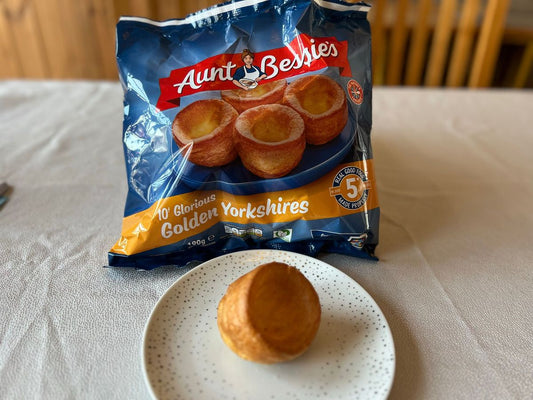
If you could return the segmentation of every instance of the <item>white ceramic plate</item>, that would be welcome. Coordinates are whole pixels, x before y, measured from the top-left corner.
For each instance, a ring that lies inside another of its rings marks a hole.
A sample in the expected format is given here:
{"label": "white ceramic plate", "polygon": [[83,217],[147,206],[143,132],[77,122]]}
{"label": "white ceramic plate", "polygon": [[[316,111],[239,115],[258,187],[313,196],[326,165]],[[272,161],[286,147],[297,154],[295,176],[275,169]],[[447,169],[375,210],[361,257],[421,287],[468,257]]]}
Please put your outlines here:
{"label": "white ceramic plate", "polygon": [[[250,250],[225,255],[201,264],[178,279],[159,300],[146,326],[143,345],[143,364],[146,381],[155,399],[288,399],[292,400],[327,399],[386,399],[393,381],[395,365],[394,345],[389,327],[380,309],[368,293],[352,279],[337,269],[317,259],[290,252],[273,250]],[[238,358],[222,341],[216,323],[217,307],[229,284],[242,275],[259,265],[271,261],[280,261],[297,267],[311,282],[319,295],[322,308],[321,324],[315,340],[304,354],[293,361],[270,365],[258,364]]]}

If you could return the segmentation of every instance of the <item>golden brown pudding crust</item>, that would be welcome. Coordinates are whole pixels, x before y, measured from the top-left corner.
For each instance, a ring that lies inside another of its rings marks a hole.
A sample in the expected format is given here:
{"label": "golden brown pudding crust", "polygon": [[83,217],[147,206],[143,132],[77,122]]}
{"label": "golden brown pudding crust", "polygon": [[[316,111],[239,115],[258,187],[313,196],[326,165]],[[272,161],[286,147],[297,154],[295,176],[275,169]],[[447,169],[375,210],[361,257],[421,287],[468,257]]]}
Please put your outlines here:
{"label": "golden brown pudding crust", "polygon": [[304,124],[302,118],[294,110],[289,107],[277,104],[270,104],[252,108],[240,114],[235,123],[235,140],[238,153],[245,167],[255,175],[265,178],[277,178],[287,174],[298,165],[302,158],[305,147]]}
{"label": "golden brown pudding crust", "polygon": [[194,102],[185,107],[176,115],[172,125],[173,137],[178,146],[186,152],[190,151],[188,158],[192,163],[210,167],[224,165],[232,161],[238,156],[234,144],[233,137],[234,123],[238,115],[237,111],[225,101],[217,99],[209,99]]}
{"label": "golden brown pudding crust", "polygon": [[282,80],[260,83],[256,88],[249,90],[238,89],[221,91],[221,98],[229,103],[240,113],[241,113],[250,108],[256,107],[260,105],[268,104],[281,103],[287,83],[283,78]]}
{"label": "golden brown pudding crust", "polygon": [[284,94],[283,104],[288,105],[299,113],[303,119],[305,124],[305,132],[307,143],[315,145],[319,145],[324,144],[330,141],[340,134],[347,122],[348,116],[348,111],[346,99],[346,95],[342,87],[334,80],[324,75],[310,75],[297,79],[289,84]]}
{"label": "golden brown pudding crust", "polygon": [[320,324],[321,310],[318,296],[312,285],[302,273],[296,268],[280,262],[272,262],[259,266],[230,284],[218,307],[217,322],[222,339],[240,357],[248,360],[267,364],[290,360],[300,355],[309,347],[317,332]]}

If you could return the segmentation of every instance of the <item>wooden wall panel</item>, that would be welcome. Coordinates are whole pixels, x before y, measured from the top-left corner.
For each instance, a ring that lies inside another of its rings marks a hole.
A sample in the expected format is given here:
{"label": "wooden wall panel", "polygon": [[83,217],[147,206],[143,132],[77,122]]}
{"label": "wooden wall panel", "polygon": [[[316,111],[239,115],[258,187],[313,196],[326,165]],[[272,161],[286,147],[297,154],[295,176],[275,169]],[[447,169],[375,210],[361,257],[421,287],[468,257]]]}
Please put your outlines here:
{"label": "wooden wall panel", "polygon": [[21,77],[22,73],[22,67],[18,57],[17,50],[13,44],[14,42],[13,36],[10,28],[10,22],[4,4],[0,2],[0,58],[2,61],[0,64],[0,78],[15,77]]}
{"label": "wooden wall panel", "polygon": [[182,11],[180,10],[184,7],[184,2],[171,1],[165,0],[157,0],[156,3],[157,14],[156,17],[159,20],[164,20],[169,19],[174,17],[178,17],[178,18],[182,16]]}
{"label": "wooden wall panel", "polygon": [[[373,33],[374,84],[401,85],[405,84],[439,86],[443,84],[454,86],[466,84],[467,76],[471,87],[490,85],[494,63],[498,53],[509,0],[368,0],[374,5],[369,15]],[[121,15],[139,16],[159,20],[184,17],[188,14],[218,3],[223,0],[0,0],[0,78],[117,79],[115,56],[115,25]],[[531,43],[523,53],[524,60],[519,67],[520,77],[514,83],[519,86],[530,75],[532,52]],[[485,23],[481,29],[477,15],[480,4],[489,5],[487,21],[497,26],[496,31],[491,31]],[[472,61],[473,39],[481,38]],[[454,45],[451,59],[449,48],[452,41]],[[434,14],[440,10],[440,17]]]}
{"label": "wooden wall panel", "polygon": [[60,9],[59,0],[47,0],[46,2],[42,1],[34,1],[37,20],[39,24],[45,53],[49,68],[49,73],[51,78],[62,78],[71,76],[73,61],[67,50],[66,36],[70,33],[65,29],[62,14],[56,11]]}
{"label": "wooden wall panel", "polygon": [[127,13],[131,15],[151,18],[156,19],[156,3],[152,1],[142,0],[126,0],[127,4]]}
{"label": "wooden wall panel", "polygon": [[102,66],[103,60],[103,56],[98,46],[97,36],[94,28],[92,24],[91,14],[93,11],[90,1],[57,0],[58,9],[50,12],[55,12],[59,14],[65,34],[64,37],[64,46],[63,50],[69,60],[70,69],[66,78],[81,79],[99,79],[104,77]]}
{"label": "wooden wall panel", "polygon": [[91,0],[91,11],[90,15],[96,35],[96,42],[99,53],[100,52],[102,59],[100,74],[104,79],[118,79],[118,76],[115,59],[115,11],[112,3],[107,0]]}
{"label": "wooden wall panel", "polygon": [[39,22],[37,18],[36,11],[33,1],[15,0],[4,0],[1,4],[3,16],[2,22],[8,25],[1,30],[8,30],[9,40],[7,44],[14,48],[9,52],[15,53],[19,63],[19,73],[21,77],[25,77],[44,78],[50,75],[50,69],[47,60],[47,56],[44,45]]}

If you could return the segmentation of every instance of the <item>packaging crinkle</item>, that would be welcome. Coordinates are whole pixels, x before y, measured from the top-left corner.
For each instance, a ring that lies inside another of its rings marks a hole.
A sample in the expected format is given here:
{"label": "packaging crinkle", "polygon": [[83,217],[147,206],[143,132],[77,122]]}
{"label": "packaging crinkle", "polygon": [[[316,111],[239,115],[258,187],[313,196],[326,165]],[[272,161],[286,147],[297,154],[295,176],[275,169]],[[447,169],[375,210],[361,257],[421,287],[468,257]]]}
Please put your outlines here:
{"label": "packaging crinkle", "polygon": [[109,265],[149,269],[164,265],[184,266],[193,261],[203,261],[229,252],[261,248],[289,250],[309,255],[330,252],[373,258],[378,239],[379,211],[371,145],[372,105],[371,44],[367,4],[329,0],[242,0],[220,4],[179,19],[159,22],[137,17],[121,17],[117,25],[117,61],[124,92],[123,142],[128,186],[121,236],[109,252]]}

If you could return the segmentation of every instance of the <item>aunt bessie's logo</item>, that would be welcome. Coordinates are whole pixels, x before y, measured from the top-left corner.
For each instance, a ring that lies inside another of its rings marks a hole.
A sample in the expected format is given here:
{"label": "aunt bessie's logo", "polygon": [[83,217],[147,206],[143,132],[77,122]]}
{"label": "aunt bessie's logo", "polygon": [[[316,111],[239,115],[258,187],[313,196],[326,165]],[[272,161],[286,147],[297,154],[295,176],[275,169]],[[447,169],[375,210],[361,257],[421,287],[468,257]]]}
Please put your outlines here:
{"label": "aunt bessie's logo", "polygon": [[[255,62],[267,76],[265,80],[276,79],[283,79],[305,73],[322,69],[329,66],[338,67],[342,76],[351,76],[351,70],[347,58],[348,46],[346,41],[339,41],[331,37],[315,38],[302,34],[295,38],[285,47],[255,53]],[[173,70],[167,78],[160,78],[159,83],[161,93],[156,106],[160,111],[178,106],[181,97],[203,91],[235,89],[235,85],[232,83],[234,72],[242,62],[240,53],[238,54],[223,54],[211,57],[195,65]]]}

